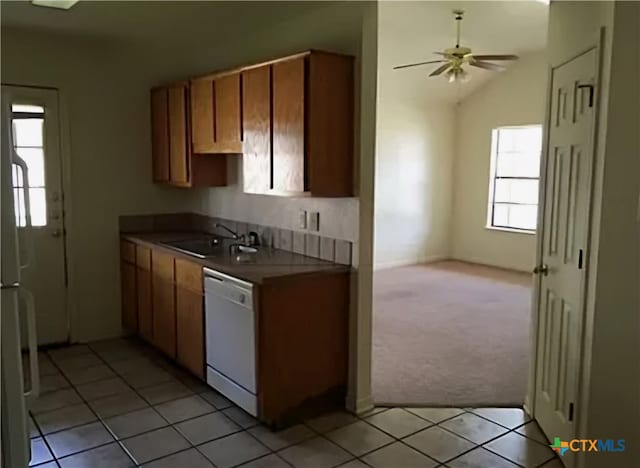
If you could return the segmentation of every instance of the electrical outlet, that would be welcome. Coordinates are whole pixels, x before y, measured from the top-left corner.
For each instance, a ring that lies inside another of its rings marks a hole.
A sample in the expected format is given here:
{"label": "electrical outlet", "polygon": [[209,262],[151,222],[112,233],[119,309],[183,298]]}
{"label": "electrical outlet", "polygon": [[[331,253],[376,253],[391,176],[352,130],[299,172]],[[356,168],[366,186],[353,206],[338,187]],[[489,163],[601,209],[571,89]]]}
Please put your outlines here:
{"label": "electrical outlet", "polygon": [[306,229],[307,227],[307,214],[306,210],[299,210],[297,224],[298,229]]}
{"label": "electrical outlet", "polygon": [[319,231],[319,212],[309,212],[308,219],[308,229],[312,231]]}

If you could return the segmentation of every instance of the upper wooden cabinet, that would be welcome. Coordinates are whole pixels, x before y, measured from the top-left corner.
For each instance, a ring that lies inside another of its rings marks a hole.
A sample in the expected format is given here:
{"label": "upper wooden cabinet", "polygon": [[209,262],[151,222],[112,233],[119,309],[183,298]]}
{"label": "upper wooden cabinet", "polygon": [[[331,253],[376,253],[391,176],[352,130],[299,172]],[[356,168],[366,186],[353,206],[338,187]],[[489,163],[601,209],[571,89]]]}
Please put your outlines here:
{"label": "upper wooden cabinet", "polygon": [[194,153],[203,153],[236,154],[242,152],[241,86],[241,73],[230,73],[224,75],[194,79],[191,83],[191,138]]}
{"label": "upper wooden cabinet", "polygon": [[305,75],[306,57],[302,57],[291,60],[277,63],[272,66],[272,70],[273,142],[272,164],[273,178],[272,189],[281,192],[305,192],[308,187],[306,171],[307,170],[305,144]]}
{"label": "upper wooden cabinet", "polygon": [[244,71],[242,77],[243,106],[242,110],[244,137],[243,146],[243,179],[245,192],[254,193],[267,193],[272,186],[271,162],[272,158],[271,117],[271,66],[265,66]]}
{"label": "upper wooden cabinet", "polygon": [[336,197],[353,195],[353,170],[354,92],[353,57],[323,52],[312,51],[243,71],[243,100],[244,156],[243,167],[245,192],[253,193],[292,194],[309,193],[315,196]]}
{"label": "upper wooden cabinet", "polygon": [[202,186],[217,186],[226,185],[226,158],[209,158],[192,154],[191,148],[190,133],[189,85],[185,81],[164,87],[154,88],[151,92],[153,181],[181,187]]}
{"label": "upper wooden cabinet", "polygon": [[181,187],[226,185],[226,154],[243,154],[243,183],[245,192],[278,195],[307,195],[327,197],[353,197],[354,149],[354,57],[319,51],[310,51],[292,56],[192,79],[189,83],[183,82],[152,90],[151,98],[152,110],[154,180]]}
{"label": "upper wooden cabinet", "polygon": [[152,131],[152,146],[153,180],[156,182],[169,182],[170,178],[169,161],[169,122],[168,99],[168,88],[156,88],[151,90],[151,109],[152,119],[151,123]]}

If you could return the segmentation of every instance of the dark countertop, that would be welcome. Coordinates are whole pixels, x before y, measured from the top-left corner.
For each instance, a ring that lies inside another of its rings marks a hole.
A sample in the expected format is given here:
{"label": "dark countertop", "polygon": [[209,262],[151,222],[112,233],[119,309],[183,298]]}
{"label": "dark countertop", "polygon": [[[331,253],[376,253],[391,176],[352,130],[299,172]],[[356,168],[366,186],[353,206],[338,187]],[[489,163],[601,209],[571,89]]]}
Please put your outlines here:
{"label": "dark countertop", "polygon": [[213,270],[256,284],[263,284],[274,280],[293,276],[344,273],[352,271],[350,266],[338,264],[307,256],[273,248],[260,246],[257,253],[249,254],[232,255],[228,246],[238,241],[226,240],[218,253],[203,258],[183,252],[165,244],[165,242],[199,238],[212,235],[201,233],[159,233],[122,233],[120,238],[141,244],[146,244],[150,247],[164,250],[177,257],[181,257],[202,265]]}

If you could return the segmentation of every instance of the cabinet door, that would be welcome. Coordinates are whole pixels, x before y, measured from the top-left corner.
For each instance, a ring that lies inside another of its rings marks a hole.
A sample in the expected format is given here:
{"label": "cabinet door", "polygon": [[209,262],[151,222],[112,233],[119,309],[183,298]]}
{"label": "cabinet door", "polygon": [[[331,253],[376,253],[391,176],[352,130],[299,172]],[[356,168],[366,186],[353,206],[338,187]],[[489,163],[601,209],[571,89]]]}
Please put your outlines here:
{"label": "cabinet door", "polygon": [[213,83],[211,79],[192,80],[190,89],[191,135],[194,153],[210,153],[214,151],[215,144],[214,131],[214,106]]}
{"label": "cabinet door", "polygon": [[151,290],[151,276],[150,271],[137,266],[136,271],[137,301],[138,325],[138,332],[141,337],[147,341],[151,342],[153,339],[153,316]]}
{"label": "cabinet door", "polygon": [[186,98],[187,90],[185,86],[181,85],[177,85],[168,89],[169,142],[170,174],[170,181],[177,185],[188,185],[189,181],[189,149],[187,137],[187,102]]}
{"label": "cabinet door", "polygon": [[304,140],[305,106],[305,58],[301,57],[287,61],[277,63],[273,66],[273,187],[276,191],[293,192],[305,192],[305,144]]}
{"label": "cabinet door", "polygon": [[215,111],[214,122],[215,144],[216,152],[225,153],[240,153],[242,150],[242,132],[240,86],[240,74],[231,74],[214,79],[214,101]]}
{"label": "cabinet door", "polygon": [[243,72],[242,81],[243,149],[243,175],[244,191],[248,193],[263,193],[271,189],[271,66],[265,66]]}
{"label": "cabinet door", "polygon": [[153,341],[156,347],[157,347],[171,357],[176,357],[176,320],[174,286],[174,259],[171,255],[155,250],[152,253],[152,279],[153,329]]}
{"label": "cabinet door", "polygon": [[121,284],[122,306],[122,324],[126,331],[136,333],[138,326],[137,307],[136,284],[136,274],[135,267],[133,264],[123,261],[121,264]]}
{"label": "cabinet door", "polygon": [[151,109],[152,119],[151,123],[152,131],[152,152],[153,174],[153,180],[157,182],[165,182],[169,181],[170,175],[169,150],[169,132],[168,109],[168,92],[166,88],[156,88],[151,91]]}
{"label": "cabinet door", "polygon": [[204,300],[202,294],[177,285],[176,290],[177,332],[177,355],[178,361],[196,375],[204,379],[204,352],[205,348],[204,341]]}

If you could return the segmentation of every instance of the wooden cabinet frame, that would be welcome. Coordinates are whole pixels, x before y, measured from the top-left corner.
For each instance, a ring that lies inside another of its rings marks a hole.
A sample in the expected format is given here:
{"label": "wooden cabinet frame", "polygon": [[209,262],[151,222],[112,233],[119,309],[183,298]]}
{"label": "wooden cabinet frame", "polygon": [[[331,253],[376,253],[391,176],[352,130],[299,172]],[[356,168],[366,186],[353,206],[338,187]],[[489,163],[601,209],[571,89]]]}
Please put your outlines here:
{"label": "wooden cabinet frame", "polygon": [[174,359],[201,379],[205,380],[205,330],[203,276],[202,265],[176,256],[170,252],[122,239],[121,244],[121,254],[122,320],[124,328],[129,332],[136,333],[143,339]]}
{"label": "wooden cabinet frame", "polygon": [[211,186],[223,186],[227,184],[227,166],[225,157],[216,157],[212,158],[201,155],[193,154],[191,146],[191,104],[189,82],[180,82],[165,86],[151,89],[152,161],[154,182],[163,183],[178,187]]}
{"label": "wooden cabinet frame", "polygon": [[[243,171],[245,192],[278,195],[337,197],[353,196],[354,190],[354,136],[354,57],[318,51],[311,51],[243,69]],[[267,85],[269,90],[267,103]]]}
{"label": "wooden cabinet frame", "polygon": [[242,154],[242,110],[241,83],[242,77],[240,73],[229,73],[211,77],[207,77],[191,80],[191,140],[194,153],[225,154]]}

